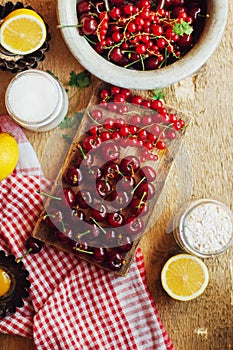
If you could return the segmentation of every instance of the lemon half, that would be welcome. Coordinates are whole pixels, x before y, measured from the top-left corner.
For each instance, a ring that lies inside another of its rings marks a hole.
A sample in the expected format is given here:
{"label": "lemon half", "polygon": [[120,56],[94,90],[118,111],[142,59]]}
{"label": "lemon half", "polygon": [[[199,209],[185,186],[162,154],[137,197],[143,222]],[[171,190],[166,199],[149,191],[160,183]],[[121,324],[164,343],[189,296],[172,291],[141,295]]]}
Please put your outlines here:
{"label": "lemon half", "polygon": [[11,53],[25,55],[34,52],[42,46],[46,39],[46,28],[45,24],[43,20],[34,10],[28,9],[23,8],[12,11],[4,20],[1,25],[0,30],[0,42],[3,47]]}
{"label": "lemon half", "polygon": [[0,181],[1,181],[11,174],[15,168],[17,164],[19,157],[19,150],[18,145],[16,141],[13,136],[12,137],[9,133],[3,132],[1,133],[0,134]]}
{"label": "lemon half", "polygon": [[165,264],[162,270],[161,276],[161,280],[164,290],[174,299],[182,301],[186,301],[191,300],[199,296],[203,293],[207,286],[209,281],[209,275],[208,270],[206,266],[202,260],[194,256],[187,254],[179,254],[170,258]]}

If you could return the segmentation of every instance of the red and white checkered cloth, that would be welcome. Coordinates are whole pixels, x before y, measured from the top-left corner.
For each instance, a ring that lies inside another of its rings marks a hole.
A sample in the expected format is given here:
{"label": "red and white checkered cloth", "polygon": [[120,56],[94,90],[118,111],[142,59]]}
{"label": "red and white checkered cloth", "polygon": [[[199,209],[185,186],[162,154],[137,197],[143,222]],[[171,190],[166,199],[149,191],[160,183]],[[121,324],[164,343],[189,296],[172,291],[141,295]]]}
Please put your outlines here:
{"label": "red and white checkered cloth", "polygon": [[[15,313],[0,320],[0,333],[14,334],[29,337],[34,339],[35,348],[39,350],[161,350],[170,350],[175,349],[160,320],[155,306],[146,285],[144,264],[140,248],[127,276],[121,277],[98,268],[47,244],[37,255],[28,255],[24,260],[24,264],[29,272],[29,278],[31,282],[30,297],[25,300],[24,306]],[[41,197],[35,192],[41,186],[40,175],[40,165],[32,148],[21,129],[7,116],[1,116],[0,125],[3,131],[10,131],[16,138],[19,144],[21,157],[17,167],[13,174],[0,183],[0,248],[19,257],[25,252],[24,243],[31,233],[42,207]]]}

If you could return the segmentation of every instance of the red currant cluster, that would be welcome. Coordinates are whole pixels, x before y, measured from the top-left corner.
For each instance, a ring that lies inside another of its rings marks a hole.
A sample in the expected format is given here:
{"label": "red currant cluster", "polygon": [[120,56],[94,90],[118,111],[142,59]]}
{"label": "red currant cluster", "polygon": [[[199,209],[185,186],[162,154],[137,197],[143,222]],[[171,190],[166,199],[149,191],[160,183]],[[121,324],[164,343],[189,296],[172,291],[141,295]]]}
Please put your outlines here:
{"label": "red currant cluster", "polygon": [[[161,100],[144,100],[138,95],[131,94],[130,90],[113,86],[100,90],[101,105],[90,107],[87,113],[88,120],[85,125],[88,129],[74,143],[72,155],[67,166],[62,175],[62,184],[56,190],[46,208],[47,213],[44,217],[44,221],[50,226],[53,231],[54,239],[65,245],[72,251],[85,259],[110,269],[119,271],[127,261],[127,255],[133,248],[145,229],[153,206],[148,204],[153,198],[155,203],[161,189],[157,187],[155,182],[158,170],[154,165],[160,154],[161,150],[165,150],[168,142],[174,140],[184,124],[183,120],[179,119],[176,114],[170,113]],[[126,104],[130,100],[135,104]],[[149,161],[153,163],[142,164]]]}
{"label": "red currant cluster", "polygon": [[83,0],[77,3],[77,14],[80,25],[80,33],[85,36],[88,41],[98,53],[113,63],[126,68],[131,68],[139,70],[152,70],[160,68],[172,63],[186,54],[197,40],[203,30],[206,13],[206,1],[200,0],[160,0],[154,2],[150,0],[124,1],[126,0],[110,0],[106,7],[106,1],[98,1],[94,2],[87,0]]}
{"label": "red currant cluster", "polygon": [[[120,139],[124,146],[126,145],[134,147],[145,147],[141,152],[141,162],[145,162],[147,160],[158,160],[158,156],[154,153],[155,149],[162,150],[166,148],[166,142],[169,142],[177,137],[177,132],[184,128],[185,124],[184,120],[178,117],[177,114],[167,108],[161,99],[154,99],[144,98],[138,94],[134,94],[128,89],[115,86],[111,86],[101,90],[99,95],[100,105],[105,106],[109,111],[128,116],[129,125],[124,125],[126,123],[121,120],[110,120],[110,124],[115,125],[119,128],[109,135],[116,140]],[[103,116],[101,111],[96,110],[92,112],[92,117],[100,122],[102,120]],[[131,105],[140,106],[140,113],[134,112],[134,107]],[[122,141],[122,137],[126,137],[126,139]],[[119,125],[121,122],[123,125]]]}

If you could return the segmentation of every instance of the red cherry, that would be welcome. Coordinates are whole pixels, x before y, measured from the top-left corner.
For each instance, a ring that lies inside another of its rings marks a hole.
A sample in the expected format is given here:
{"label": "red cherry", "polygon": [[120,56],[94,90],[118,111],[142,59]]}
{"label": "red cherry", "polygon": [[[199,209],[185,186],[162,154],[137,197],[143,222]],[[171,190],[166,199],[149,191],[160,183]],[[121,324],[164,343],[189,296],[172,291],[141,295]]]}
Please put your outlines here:
{"label": "red cherry", "polygon": [[101,155],[102,159],[107,161],[111,160],[115,160],[119,158],[120,154],[120,148],[113,142],[109,141],[104,143],[104,147],[101,150]]}
{"label": "red cherry", "polygon": [[97,203],[99,204],[94,204],[94,208],[92,208],[90,212],[90,216],[94,218],[96,221],[101,222],[105,220],[107,216],[107,209],[105,205],[101,203]]}
{"label": "red cherry", "polygon": [[81,184],[83,179],[83,177],[82,173],[80,169],[74,166],[72,166],[68,168],[65,175],[65,179],[68,184],[72,186],[77,186]]}
{"label": "red cherry", "polygon": [[102,175],[107,177],[107,178],[112,180],[117,178],[119,175],[120,169],[118,163],[117,163],[113,161],[108,161],[104,166],[101,171]]}
{"label": "red cherry", "polygon": [[77,204],[79,208],[85,209],[89,208],[93,201],[92,194],[87,190],[82,189],[82,190],[77,193],[76,196],[76,206]]}
{"label": "red cherry", "polygon": [[138,171],[140,167],[140,163],[139,159],[135,156],[127,156],[121,160],[120,167],[121,171],[126,175],[132,175]]}
{"label": "red cherry", "polygon": [[136,189],[135,194],[137,196],[140,198],[145,194],[147,195],[143,196],[146,198],[144,199],[152,199],[154,197],[155,193],[155,189],[152,183],[142,182],[138,188]]}
{"label": "red cherry", "polygon": [[133,243],[130,237],[125,235],[119,238],[118,239],[119,246],[117,248],[118,251],[124,253],[128,252],[132,249]]}
{"label": "red cherry", "polygon": [[66,201],[71,208],[75,203],[76,199],[75,194],[70,188],[64,188],[63,190],[65,197]]}
{"label": "red cherry", "polygon": [[103,116],[103,112],[101,110],[97,109],[96,109],[92,111],[91,114],[92,118],[93,118],[98,121],[99,121],[101,120]]}
{"label": "red cherry", "polygon": [[86,35],[90,35],[95,33],[98,26],[98,24],[96,20],[93,16],[86,14],[85,14],[81,17],[80,22],[82,26],[82,32]]}
{"label": "red cherry", "polygon": [[92,248],[92,250],[93,254],[91,256],[92,260],[93,260],[97,262],[103,262],[105,260],[107,253],[106,254],[106,249],[102,247],[96,247]]}
{"label": "red cherry", "polygon": [[141,218],[139,217],[138,217],[131,216],[127,218],[126,223],[126,229],[128,233],[137,236],[135,235],[142,234],[142,232],[143,234],[144,224]]}
{"label": "red cherry", "polygon": [[94,135],[90,135],[86,137],[85,137],[83,141],[83,147],[86,152],[88,152],[92,149],[94,149],[98,148],[101,144],[102,143],[100,137],[98,137]]}
{"label": "red cherry", "polygon": [[26,240],[25,245],[25,247],[28,252],[30,249],[30,254],[37,254],[42,248],[44,244],[43,242],[31,236]]}
{"label": "red cherry", "polygon": [[141,167],[139,171],[139,174],[141,178],[146,178],[145,181],[149,182],[153,182],[156,178],[156,171],[150,166],[146,166],[148,165]]}
{"label": "red cherry", "polygon": [[132,215],[139,216],[139,215],[142,216],[146,215],[148,211],[149,210],[148,205],[146,201],[138,198],[134,198],[131,202],[129,206],[130,206],[131,211]]}
{"label": "red cherry", "polygon": [[108,213],[107,218],[107,220],[110,226],[114,228],[115,227],[119,227],[123,225],[124,225],[124,219],[123,215],[117,212],[112,212],[114,213]]}
{"label": "red cherry", "polygon": [[120,270],[125,263],[125,261],[123,257],[120,253],[115,251],[110,251],[112,252],[108,252],[107,264],[110,269],[113,270]]}
{"label": "red cherry", "polygon": [[133,97],[132,95],[131,102],[133,104],[141,105],[142,101],[142,97],[140,96],[138,96],[134,95]]}
{"label": "red cherry", "polygon": [[84,0],[83,0],[77,3],[77,13],[80,15],[84,13],[88,13],[91,9],[91,5],[88,1]]}
{"label": "red cherry", "polygon": [[160,100],[152,100],[151,105],[152,109],[157,110],[163,107],[163,102]]}
{"label": "red cherry", "polygon": [[156,144],[156,148],[160,150],[164,150],[166,147],[166,143],[163,141],[158,141]]}

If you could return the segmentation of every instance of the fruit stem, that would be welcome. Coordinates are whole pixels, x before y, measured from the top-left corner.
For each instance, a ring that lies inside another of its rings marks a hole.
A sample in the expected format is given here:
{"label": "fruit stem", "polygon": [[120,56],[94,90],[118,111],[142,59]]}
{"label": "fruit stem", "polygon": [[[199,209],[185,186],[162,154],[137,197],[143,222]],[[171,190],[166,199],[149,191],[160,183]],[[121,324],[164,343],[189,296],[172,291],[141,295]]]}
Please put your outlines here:
{"label": "fruit stem", "polygon": [[39,188],[36,192],[39,194],[41,194],[50,198],[57,200],[62,200],[62,198],[61,197],[57,197],[49,194],[40,190]]}
{"label": "fruit stem", "polygon": [[116,172],[123,177],[125,180],[126,176],[119,170]]}
{"label": "fruit stem", "polygon": [[94,252],[85,250],[78,248],[74,248],[75,251],[77,251],[88,254],[92,254],[90,255],[94,254]]}
{"label": "fruit stem", "polygon": [[87,113],[89,118],[96,124],[99,126],[102,126],[102,124],[97,121],[97,120],[93,118],[89,112]]}
{"label": "fruit stem", "polygon": [[156,8],[156,11],[158,11],[158,10],[163,8],[165,4],[165,0],[160,0]]}
{"label": "fruit stem", "polygon": [[142,196],[138,205],[138,208],[140,208],[142,203],[143,203],[143,200],[147,193],[144,191]]}
{"label": "fruit stem", "polygon": [[77,235],[78,238],[80,238],[84,236],[85,236],[85,235],[90,233],[90,230],[88,230],[82,233]]}
{"label": "fruit stem", "polygon": [[106,232],[100,224],[92,217],[89,218],[96,224],[96,225],[105,235],[106,233]]}
{"label": "fruit stem", "polygon": [[88,159],[87,158],[87,157],[84,152],[82,147],[79,143],[78,147],[84,160]]}
{"label": "fruit stem", "polygon": [[32,250],[32,248],[31,248],[27,250],[24,255],[23,255],[16,260],[17,263],[21,262],[29,253],[30,255],[30,253]]}
{"label": "fruit stem", "polygon": [[109,12],[109,5],[108,0],[104,0],[105,8],[106,6],[106,11]]}
{"label": "fruit stem", "polygon": [[68,24],[62,25],[64,24],[60,24],[56,26],[58,27],[56,28],[61,28],[76,27],[82,27],[82,25],[76,24]]}
{"label": "fruit stem", "polygon": [[63,220],[60,221],[62,228],[62,230],[65,234],[66,230]]}
{"label": "fruit stem", "polygon": [[136,190],[140,185],[146,178],[146,176],[144,176],[133,189],[131,193],[131,194],[135,194],[134,193]]}

